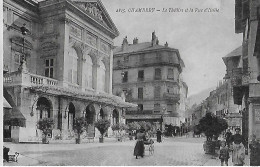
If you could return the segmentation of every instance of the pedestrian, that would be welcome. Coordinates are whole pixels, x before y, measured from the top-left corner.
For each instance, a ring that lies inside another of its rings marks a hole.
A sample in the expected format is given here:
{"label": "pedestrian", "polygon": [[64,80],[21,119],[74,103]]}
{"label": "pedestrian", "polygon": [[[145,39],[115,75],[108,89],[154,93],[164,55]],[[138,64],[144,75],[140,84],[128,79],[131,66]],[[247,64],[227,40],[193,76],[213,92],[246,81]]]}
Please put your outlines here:
{"label": "pedestrian", "polygon": [[162,142],[161,135],[162,137],[162,133],[160,129],[157,129],[157,134],[156,132],[157,138],[157,142],[160,142],[158,143]]}
{"label": "pedestrian", "polygon": [[231,139],[232,133],[230,131],[230,129],[228,129],[225,135],[226,143],[229,148],[230,146]]}
{"label": "pedestrian", "polygon": [[235,131],[236,134],[231,137],[232,146],[231,151],[232,149],[232,159],[234,166],[242,166],[244,165],[245,153],[244,141],[243,137],[240,133],[241,129],[240,128],[236,128]]}
{"label": "pedestrian", "polygon": [[260,143],[256,141],[256,135],[253,134],[252,136],[252,140],[249,145],[250,151],[250,166],[260,166]]}
{"label": "pedestrian", "polygon": [[225,141],[221,141],[221,145],[220,150],[219,158],[221,161],[221,166],[224,166],[224,161],[225,163],[225,165],[228,166],[228,159],[230,158],[229,155],[229,148],[227,146]]}
{"label": "pedestrian", "polygon": [[135,155],[137,160],[138,159],[138,155],[139,156],[143,157],[144,155],[144,141],[146,141],[145,134],[144,132],[146,131],[144,129],[140,129],[137,133],[135,139],[137,140],[136,143],[134,150],[134,157]]}

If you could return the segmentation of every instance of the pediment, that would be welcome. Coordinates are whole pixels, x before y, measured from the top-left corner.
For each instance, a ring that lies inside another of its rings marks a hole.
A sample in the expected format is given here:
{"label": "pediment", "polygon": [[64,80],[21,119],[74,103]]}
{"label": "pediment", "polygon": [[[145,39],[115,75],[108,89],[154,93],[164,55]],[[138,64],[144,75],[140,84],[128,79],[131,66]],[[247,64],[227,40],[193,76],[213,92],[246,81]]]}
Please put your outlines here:
{"label": "pediment", "polygon": [[104,25],[112,30],[116,33],[118,34],[118,31],[109,15],[106,11],[105,8],[101,2],[102,1],[96,0],[73,0],[74,3],[91,17],[95,19],[98,22]]}

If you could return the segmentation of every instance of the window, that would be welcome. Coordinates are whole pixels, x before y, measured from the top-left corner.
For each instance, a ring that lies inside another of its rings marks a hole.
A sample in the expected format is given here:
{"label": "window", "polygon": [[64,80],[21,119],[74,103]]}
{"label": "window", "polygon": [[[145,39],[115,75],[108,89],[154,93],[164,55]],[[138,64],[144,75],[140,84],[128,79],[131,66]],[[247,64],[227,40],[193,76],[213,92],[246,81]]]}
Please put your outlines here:
{"label": "window", "polygon": [[173,62],[172,53],[168,53],[168,59],[169,63],[172,63]]}
{"label": "window", "polygon": [[175,110],[175,106],[172,104],[167,104],[167,112],[171,112],[170,113],[174,111]]}
{"label": "window", "polygon": [[140,57],[140,62],[144,62],[145,58],[144,54],[141,54]]}
{"label": "window", "polygon": [[154,111],[155,113],[159,113],[160,111],[160,105],[161,104],[158,103],[154,104]]}
{"label": "window", "polygon": [[161,78],[161,69],[160,68],[156,68],[155,71],[155,80],[160,80]]}
{"label": "window", "polygon": [[68,59],[70,63],[70,66],[68,68],[68,80],[69,82],[74,84],[78,84],[78,57],[75,49],[72,48],[69,52],[68,56],[70,57]]}
{"label": "window", "polygon": [[143,99],[143,88],[138,88],[138,99]]}
{"label": "window", "polygon": [[161,87],[159,86],[155,86],[154,89],[154,97],[155,99],[160,98]]}
{"label": "window", "polygon": [[140,70],[139,72],[138,70],[138,81],[143,81],[144,79],[144,70]]}
{"label": "window", "polygon": [[138,104],[138,111],[143,111],[143,104]]}
{"label": "window", "polygon": [[54,59],[46,59],[45,62],[45,76],[48,77],[53,78],[54,76]]}
{"label": "window", "polygon": [[161,53],[157,52],[156,55],[156,60],[159,61],[161,60]]}
{"label": "window", "polygon": [[172,68],[168,68],[168,74],[167,78],[173,80],[174,80],[174,72]]}
{"label": "window", "polygon": [[122,80],[123,83],[128,82],[128,72],[127,71],[123,72],[124,74]]}
{"label": "window", "polygon": [[124,58],[124,62],[128,62],[129,60],[129,56],[125,56]]}

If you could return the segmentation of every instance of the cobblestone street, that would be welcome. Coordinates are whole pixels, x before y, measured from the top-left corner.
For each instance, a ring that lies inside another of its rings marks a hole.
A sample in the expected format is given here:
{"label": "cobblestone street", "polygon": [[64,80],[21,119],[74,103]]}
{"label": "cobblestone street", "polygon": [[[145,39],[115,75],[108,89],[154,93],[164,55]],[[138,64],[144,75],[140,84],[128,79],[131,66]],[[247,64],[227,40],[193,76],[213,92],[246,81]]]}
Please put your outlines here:
{"label": "cobblestone street", "polygon": [[[205,138],[168,138],[170,139],[165,139],[163,143],[155,143],[155,153],[151,156],[147,150],[146,154],[144,158],[136,159],[133,155],[133,149],[136,141],[115,142],[114,140],[110,141],[108,139],[103,143],[84,143],[79,145],[73,144],[49,144],[45,145],[41,144],[22,144],[4,143],[5,146],[9,147],[13,151],[17,151],[21,154],[18,159],[18,163],[4,163],[5,166],[26,165],[52,165],[50,166],[59,165],[77,165],[98,166],[117,166],[121,165],[142,166],[152,166],[156,165],[165,166],[171,165],[176,166],[215,166],[220,165],[219,159],[212,159],[212,156],[204,154],[202,145]],[[229,163],[231,166],[231,158]]]}

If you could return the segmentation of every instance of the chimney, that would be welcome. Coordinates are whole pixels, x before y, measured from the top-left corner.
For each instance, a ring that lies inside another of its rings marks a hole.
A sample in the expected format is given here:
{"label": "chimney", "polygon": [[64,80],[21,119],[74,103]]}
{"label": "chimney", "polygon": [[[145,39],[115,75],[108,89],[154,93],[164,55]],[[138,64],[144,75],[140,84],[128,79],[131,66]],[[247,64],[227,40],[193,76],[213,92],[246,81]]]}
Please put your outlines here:
{"label": "chimney", "polygon": [[155,34],[155,30],[152,34],[152,38],[151,45],[154,46],[159,44],[159,41]]}
{"label": "chimney", "polygon": [[123,52],[124,51],[128,45],[127,36],[123,39],[122,48]]}
{"label": "chimney", "polygon": [[134,37],[133,44],[138,44],[138,38],[136,37],[135,39]]}

